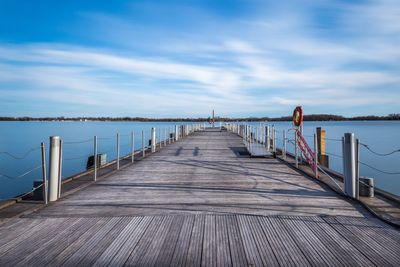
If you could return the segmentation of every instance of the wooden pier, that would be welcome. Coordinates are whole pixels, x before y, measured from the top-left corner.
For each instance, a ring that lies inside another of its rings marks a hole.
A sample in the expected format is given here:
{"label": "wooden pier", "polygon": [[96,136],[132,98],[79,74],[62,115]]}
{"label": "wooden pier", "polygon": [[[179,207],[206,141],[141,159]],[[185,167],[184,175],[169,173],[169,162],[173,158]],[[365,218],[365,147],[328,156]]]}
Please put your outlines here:
{"label": "wooden pier", "polygon": [[0,219],[0,266],[263,266],[400,266],[400,232],[374,217],[357,202],[339,195],[323,184],[298,172],[280,160],[272,158],[251,158],[245,155],[246,150],[241,138],[230,132],[210,129],[195,133],[111,174],[99,178],[96,183],[84,184],[59,200],[46,206],[40,205],[17,216]]}

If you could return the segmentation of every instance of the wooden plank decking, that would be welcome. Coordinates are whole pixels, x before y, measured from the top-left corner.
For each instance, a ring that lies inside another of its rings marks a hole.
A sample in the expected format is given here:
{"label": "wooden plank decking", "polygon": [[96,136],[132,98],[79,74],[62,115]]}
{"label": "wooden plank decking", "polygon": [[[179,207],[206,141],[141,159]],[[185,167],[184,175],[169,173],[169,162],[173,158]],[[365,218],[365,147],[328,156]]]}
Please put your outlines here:
{"label": "wooden plank decking", "polygon": [[400,232],[374,218],[357,203],[343,198],[324,186],[302,175],[276,159],[268,159],[241,157],[236,152],[244,149],[240,138],[231,133],[216,131],[197,132],[197,133],[158,152],[118,172],[56,202],[22,217],[9,220],[0,225],[0,266],[213,266],[400,266]]}

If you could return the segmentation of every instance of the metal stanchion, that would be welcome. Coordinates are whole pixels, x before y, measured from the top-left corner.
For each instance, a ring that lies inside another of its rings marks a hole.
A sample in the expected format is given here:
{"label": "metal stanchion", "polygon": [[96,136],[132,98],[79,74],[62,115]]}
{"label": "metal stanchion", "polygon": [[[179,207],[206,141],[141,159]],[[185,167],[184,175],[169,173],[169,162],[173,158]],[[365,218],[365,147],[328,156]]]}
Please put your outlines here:
{"label": "metal stanchion", "polygon": [[47,206],[48,200],[47,187],[47,183],[46,164],[46,158],[45,145],[42,141],[41,146],[41,151],[42,169],[42,183],[43,181],[42,188],[43,198],[44,204],[46,204]]}
{"label": "metal stanchion", "polygon": [[142,156],[144,159],[145,155],[145,137],[144,130],[142,130]]}
{"label": "metal stanchion", "polygon": [[120,136],[118,132],[117,134],[117,157],[116,162],[117,170],[119,170],[120,166]]}
{"label": "metal stanchion", "polygon": [[61,191],[62,175],[62,170],[63,154],[63,140],[60,140],[60,144],[59,157],[59,171],[58,178],[59,176],[58,185],[58,198],[62,197],[61,196]]}
{"label": "metal stanchion", "polygon": [[131,162],[133,163],[135,160],[135,133],[136,132],[132,131],[131,144]]}
{"label": "metal stanchion", "polygon": [[94,151],[94,181],[98,180],[97,179],[97,164],[98,160],[97,159],[98,155],[97,157],[97,136],[94,136],[94,143],[93,147]]}
{"label": "metal stanchion", "polygon": [[318,145],[317,136],[318,135],[314,134],[314,168],[315,178],[318,178]]}

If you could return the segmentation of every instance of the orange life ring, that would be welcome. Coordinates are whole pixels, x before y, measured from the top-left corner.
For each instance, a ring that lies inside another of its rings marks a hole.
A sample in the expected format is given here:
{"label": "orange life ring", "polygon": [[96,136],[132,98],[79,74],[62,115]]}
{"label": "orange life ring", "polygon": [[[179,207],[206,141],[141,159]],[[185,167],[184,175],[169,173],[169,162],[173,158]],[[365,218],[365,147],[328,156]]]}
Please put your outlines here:
{"label": "orange life ring", "polygon": [[293,114],[293,121],[294,125],[298,127],[302,125],[303,119],[303,111],[302,106],[297,106],[294,111]]}

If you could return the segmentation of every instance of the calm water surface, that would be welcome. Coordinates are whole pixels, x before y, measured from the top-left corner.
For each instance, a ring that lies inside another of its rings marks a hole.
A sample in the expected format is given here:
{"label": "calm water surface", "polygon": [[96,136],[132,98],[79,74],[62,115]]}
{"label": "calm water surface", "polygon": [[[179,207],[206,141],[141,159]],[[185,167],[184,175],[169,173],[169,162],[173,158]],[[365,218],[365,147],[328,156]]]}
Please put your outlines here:
{"label": "calm water surface", "polygon": [[[152,126],[158,129],[170,128],[179,123],[163,122],[0,122],[0,151],[7,151],[18,157],[23,157],[23,159],[15,159],[0,153],[0,174],[16,177],[41,164],[39,144],[43,141],[48,146],[49,136],[58,135],[64,140],[63,178],[85,170],[87,158],[92,152],[93,148],[93,135],[99,136],[98,147],[99,153],[106,153],[108,161],[116,158],[116,132],[120,133],[121,155],[129,154],[131,141],[130,132],[135,131],[135,149],[141,148],[141,130],[145,130],[146,140],[150,139],[150,130]],[[327,152],[331,154],[330,159],[330,167],[342,173],[341,142],[334,140],[341,138],[345,132],[354,132],[361,142],[369,145],[371,149],[384,153],[400,148],[400,121],[357,121],[355,122],[304,122],[304,135],[312,146],[312,136],[316,127],[323,127],[327,133],[327,138],[332,140],[327,140]],[[41,180],[41,171],[40,167],[22,178],[12,178],[0,177],[0,199],[6,199],[31,190],[33,180]],[[386,157],[377,156],[361,147],[361,161],[379,169],[390,172],[400,172],[400,152]],[[381,173],[362,165],[360,175],[374,177],[376,186],[400,196],[400,175],[390,175]],[[278,147],[282,147],[282,139],[283,131],[292,128],[291,122],[275,122],[277,129]],[[288,144],[288,150],[293,152],[293,146]],[[287,136],[293,140],[293,132]],[[32,152],[27,155],[24,154],[32,148]],[[260,125],[260,123],[252,123],[252,125]]]}

